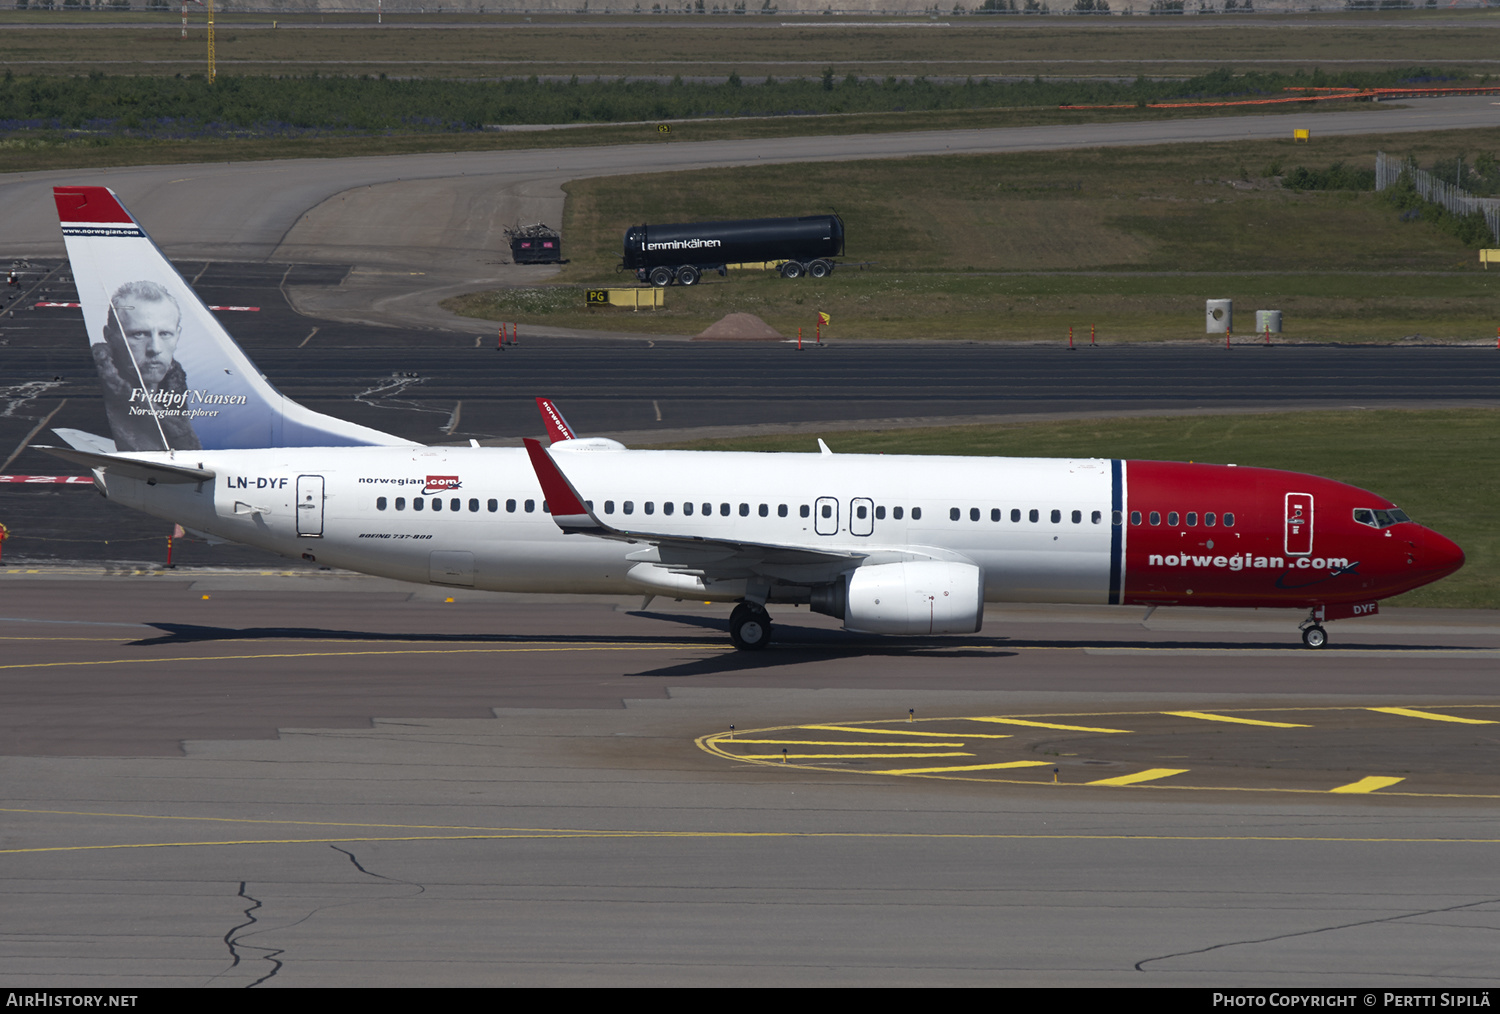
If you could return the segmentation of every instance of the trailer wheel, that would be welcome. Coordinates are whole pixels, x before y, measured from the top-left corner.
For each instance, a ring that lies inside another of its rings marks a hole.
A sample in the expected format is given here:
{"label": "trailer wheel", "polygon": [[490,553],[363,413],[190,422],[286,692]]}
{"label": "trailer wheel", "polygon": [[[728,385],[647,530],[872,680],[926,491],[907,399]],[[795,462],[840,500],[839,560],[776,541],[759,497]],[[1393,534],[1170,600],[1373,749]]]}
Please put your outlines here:
{"label": "trailer wheel", "polygon": [[788,261],[781,266],[780,271],[782,277],[790,279],[795,279],[800,277],[803,273],[804,267],[800,262],[792,261]]}
{"label": "trailer wheel", "polygon": [[666,267],[657,267],[650,272],[649,280],[653,286],[660,287],[666,287],[672,283],[674,276],[672,270]]}
{"label": "trailer wheel", "polygon": [[684,286],[690,286],[695,285],[699,281],[700,275],[699,271],[691,265],[684,265],[678,269],[676,276],[677,284]]}
{"label": "trailer wheel", "polygon": [[818,279],[826,277],[832,273],[833,267],[831,263],[822,259],[814,259],[808,266],[808,272],[813,278]]}

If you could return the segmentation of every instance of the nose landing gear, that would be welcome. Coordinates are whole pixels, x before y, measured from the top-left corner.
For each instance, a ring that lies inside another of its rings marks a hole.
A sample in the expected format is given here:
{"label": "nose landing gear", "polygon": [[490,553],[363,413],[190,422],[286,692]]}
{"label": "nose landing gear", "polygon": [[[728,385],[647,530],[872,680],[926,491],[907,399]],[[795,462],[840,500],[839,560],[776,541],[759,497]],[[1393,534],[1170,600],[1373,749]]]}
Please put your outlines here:
{"label": "nose landing gear", "polygon": [[729,627],[730,638],[735,648],[742,651],[754,651],[764,649],[769,642],[772,630],[770,618],[763,606],[750,602],[741,602],[735,607],[730,616]]}
{"label": "nose landing gear", "polygon": [[1305,620],[1299,625],[1304,645],[1309,648],[1316,649],[1324,647],[1327,642],[1327,631],[1319,624],[1318,610],[1313,610]]}

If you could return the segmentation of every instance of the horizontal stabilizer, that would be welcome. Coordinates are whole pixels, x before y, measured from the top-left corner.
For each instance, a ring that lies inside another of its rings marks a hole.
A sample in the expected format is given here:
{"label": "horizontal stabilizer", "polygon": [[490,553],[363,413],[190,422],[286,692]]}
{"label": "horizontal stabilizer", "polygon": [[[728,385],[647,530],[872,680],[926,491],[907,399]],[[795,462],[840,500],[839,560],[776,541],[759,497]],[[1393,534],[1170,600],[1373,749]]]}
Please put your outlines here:
{"label": "horizontal stabilizer", "polygon": [[79,450],[105,454],[115,454],[118,449],[112,439],[107,438],[81,430],[66,428],[54,428],[52,432],[63,440],[73,448]]}
{"label": "horizontal stabilizer", "polygon": [[65,460],[94,469],[102,469],[114,474],[150,482],[167,483],[195,483],[211,481],[216,477],[212,470],[181,465],[142,460],[124,456],[37,445],[33,445],[35,449]]}

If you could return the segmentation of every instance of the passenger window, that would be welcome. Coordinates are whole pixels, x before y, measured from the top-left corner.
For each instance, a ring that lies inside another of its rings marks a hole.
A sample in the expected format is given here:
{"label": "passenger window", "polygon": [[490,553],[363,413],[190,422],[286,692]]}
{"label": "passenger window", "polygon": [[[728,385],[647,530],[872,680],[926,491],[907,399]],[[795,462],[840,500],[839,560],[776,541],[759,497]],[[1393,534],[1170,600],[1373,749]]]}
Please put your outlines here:
{"label": "passenger window", "polygon": [[961,514],[960,508],[952,507],[949,514],[950,520],[955,521],[960,520]]}
{"label": "passenger window", "polygon": [[1050,521],[1055,524],[1061,523],[1062,515],[1061,511],[1057,509],[1053,509],[1050,513]]}
{"label": "passenger window", "polygon": [[750,514],[750,504],[742,502],[739,506],[739,515],[742,517],[748,517]]}
{"label": "passenger window", "polygon": [[514,499],[506,499],[506,510],[508,513],[512,513],[516,512],[517,506],[517,501]]}
{"label": "passenger window", "polygon": [[1149,515],[1149,523],[1153,526],[1158,526],[1161,522],[1161,512],[1153,511]]}
{"label": "passenger window", "polygon": [[[462,510],[462,500],[459,498],[452,498],[450,501],[449,506],[451,510],[456,512]],[[477,510],[477,501],[473,501],[476,506]]]}
{"label": "passenger window", "polygon": [[1179,516],[1177,512],[1173,511],[1168,513],[1167,518],[1167,524],[1170,526],[1177,526],[1179,523]]}
{"label": "passenger window", "polygon": [[584,503],[587,510],[591,512],[594,510],[594,502],[591,500],[585,500]]}
{"label": "passenger window", "polygon": [[912,507],[911,514],[912,520],[920,520],[922,515],[922,511],[920,507]]}
{"label": "passenger window", "polygon": [[1225,527],[1233,527],[1235,524],[1235,514],[1227,512],[1223,514],[1223,523]]}
{"label": "passenger window", "polygon": [[800,506],[799,511],[801,518],[808,518],[810,515],[810,507],[805,504]]}
{"label": "passenger window", "polygon": [[1039,520],[1039,511],[1036,509],[1031,509],[1028,514],[1029,521],[1036,524]]}
{"label": "passenger window", "polygon": [[403,511],[406,506],[406,502],[405,498],[399,497],[395,499],[395,509],[398,511]]}
{"label": "passenger window", "polygon": [[488,499],[487,504],[487,512],[494,513],[498,512],[499,507],[499,503],[497,499]]}
{"label": "passenger window", "polygon": [[778,505],[778,517],[784,518],[788,516],[788,507],[785,503]]}
{"label": "passenger window", "polygon": [[903,520],[904,508],[900,506],[897,506],[892,508],[892,516],[894,520]]}
{"label": "passenger window", "polygon": [[1130,523],[1137,526],[1142,523],[1142,516],[1140,511],[1132,511],[1130,514]]}
{"label": "passenger window", "polygon": [[523,508],[525,512],[530,513],[535,512],[535,501],[531,499],[524,500]]}
{"label": "passenger window", "polygon": [[653,515],[655,511],[655,507],[654,502],[650,501],[644,502],[644,513],[648,515]]}
{"label": "passenger window", "polygon": [[[866,518],[868,513],[868,509],[865,505],[861,505],[856,508],[856,515],[858,519],[862,520]],[[761,511],[764,515],[764,506]]]}
{"label": "passenger window", "polygon": [[711,516],[713,515],[712,503],[703,503],[702,506],[701,512],[704,517]]}
{"label": "passenger window", "polygon": [[971,507],[970,512],[970,520],[976,522],[980,520],[981,514],[980,509],[976,507]]}
{"label": "passenger window", "polygon": [[730,516],[731,510],[731,505],[728,503],[721,503],[720,508],[720,515],[725,517]]}
{"label": "passenger window", "polygon": [[[1118,510],[1114,510],[1112,513],[1112,525],[1119,526],[1122,524],[1122,512]],[[1097,523],[1099,512],[1095,512],[1095,518]]]}
{"label": "passenger window", "polygon": [[769,516],[769,505],[763,503],[758,506],[758,512],[759,516],[764,518]]}
{"label": "passenger window", "polygon": [[1014,523],[1020,523],[1022,516],[1020,509],[1012,509],[1010,513],[1010,520]]}
{"label": "passenger window", "polygon": [[443,500],[439,497],[434,497],[431,502],[431,509],[434,511],[441,511],[443,507]]}
{"label": "passenger window", "polygon": [[549,503],[544,499],[541,503],[541,511],[544,513],[550,513]]}
{"label": "passenger window", "polygon": [[825,519],[831,518],[832,514],[832,505],[824,504],[821,509],[821,516]]}
{"label": "passenger window", "polygon": [[997,522],[1001,521],[1002,515],[1002,511],[998,508],[992,508],[990,512],[990,518],[992,522]]}
{"label": "passenger window", "polygon": [[1186,515],[1186,524],[1190,527],[1197,525],[1197,512],[1188,512]]}
{"label": "passenger window", "polygon": [[875,520],[884,520],[886,515],[886,507],[882,505],[875,508]]}
{"label": "passenger window", "polygon": [[1074,510],[1071,514],[1071,521],[1075,524],[1080,524],[1082,520],[1082,512],[1078,510]]}
{"label": "passenger window", "polygon": [[1204,525],[1208,527],[1212,527],[1216,525],[1216,514],[1213,512],[1208,512],[1204,514],[1203,521]]}
{"label": "passenger window", "polygon": [[377,510],[382,511],[387,510],[387,498],[383,497],[377,497],[376,504]]}
{"label": "passenger window", "polygon": [[692,516],[694,513],[694,504],[691,502],[685,502],[683,505],[683,514],[686,516]]}
{"label": "passenger window", "polygon": [[420,497],[414,497],[412,500],[412,509],[415,511],[422,511],[425,506],[425,499]]}
{"label": "passenger window", "polygon": [[674,510],[674,504],[671,502],[664,502],[663,507],[663,514],[669,516],[673,514]]}
{"label": "passenger window", "polygon": [[[615,503],[611,500],[606,500],[604,506],[604,514],[613,514],[615,510]],[[511,500],[508,504],[513,502]]]}
{"label": "passenger window", "polygon": [[633,514],[634,510],[634,505],[633,501],[624,501],[622,504],[622,513],[629,515]]}

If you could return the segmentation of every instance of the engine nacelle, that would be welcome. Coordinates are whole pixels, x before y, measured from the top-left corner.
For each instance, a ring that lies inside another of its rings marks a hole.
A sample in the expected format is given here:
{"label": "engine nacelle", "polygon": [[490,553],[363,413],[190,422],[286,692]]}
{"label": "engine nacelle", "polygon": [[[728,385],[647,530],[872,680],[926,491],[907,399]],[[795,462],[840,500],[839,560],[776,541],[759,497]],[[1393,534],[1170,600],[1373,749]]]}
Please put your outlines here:
{"label": "engine nacelle", "polygon": [[982,625],[984,579],[980,567],[964,563],[924,561],[862,566],[846,576],[845,581],[813,590],[812,610],[842,618],[847,628],[863,632],[897,634],[976,633]]}

